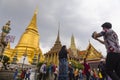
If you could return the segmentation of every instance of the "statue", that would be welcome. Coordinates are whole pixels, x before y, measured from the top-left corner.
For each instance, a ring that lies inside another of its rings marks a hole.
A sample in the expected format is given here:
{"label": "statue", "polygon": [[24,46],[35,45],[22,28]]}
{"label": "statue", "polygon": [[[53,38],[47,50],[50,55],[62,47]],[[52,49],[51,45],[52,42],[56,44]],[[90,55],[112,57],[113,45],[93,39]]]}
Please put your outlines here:
{"label": "statue", "polygon": [[6,46],[7,46],[8,41],[6,40],[5,39],[7,35],[10,31],[11,30],[10,25],[10,21],[8,21],[2,28],[2,32],[0,38],[0,55],[2,55]]}
{"label": "statue", "polygon": [[11,29],[10,26],[10,21],[8,21],[5,26],[2,27],[2,35],[1,33],[2,40],[0,41],[4,42],[4,40],[7,35]]}

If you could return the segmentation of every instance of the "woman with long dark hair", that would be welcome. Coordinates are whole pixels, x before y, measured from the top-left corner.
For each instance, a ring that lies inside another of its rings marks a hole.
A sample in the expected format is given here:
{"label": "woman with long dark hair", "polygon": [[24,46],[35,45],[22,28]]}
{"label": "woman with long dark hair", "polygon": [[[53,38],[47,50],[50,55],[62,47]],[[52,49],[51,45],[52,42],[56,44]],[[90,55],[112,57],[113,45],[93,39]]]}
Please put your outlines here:
{"label": "woman with long dark hair", "polygon": [[64,44],[59,52],[59,73],[58,80],[68,80],[68,62],[67,59],[68,61],[67,54],[68,54],[67,49],[65,45]]}

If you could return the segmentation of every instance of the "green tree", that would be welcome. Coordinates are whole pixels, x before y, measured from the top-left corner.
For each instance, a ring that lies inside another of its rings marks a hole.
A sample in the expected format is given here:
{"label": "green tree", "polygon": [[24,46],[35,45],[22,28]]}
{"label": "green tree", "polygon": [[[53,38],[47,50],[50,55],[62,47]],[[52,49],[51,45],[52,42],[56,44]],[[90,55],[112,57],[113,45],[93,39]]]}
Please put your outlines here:
{"label": "green tree", "polygon": [[4,59],[3,60],[3,63],[9,63],[7,62],[11,59],[7,56],[5,55],[0,55],[0,60]]}
{"label": "green tree", "polygon": [[80,62],[73,60],[71,60],[72,65],[74,68],[83,69],[84,67]]}

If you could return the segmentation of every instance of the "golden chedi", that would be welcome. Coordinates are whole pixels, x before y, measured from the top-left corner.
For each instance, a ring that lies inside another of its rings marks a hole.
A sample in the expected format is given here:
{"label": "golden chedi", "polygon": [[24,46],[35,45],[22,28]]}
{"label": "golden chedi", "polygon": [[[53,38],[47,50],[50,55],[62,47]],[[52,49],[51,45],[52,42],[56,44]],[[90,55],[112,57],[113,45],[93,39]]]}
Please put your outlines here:
{"label": "golden chedi", "polygon": [[[39,45],[40,37],[40,36],[38,32],[37,21],[37,12],[35,11],[31,21],[30,23],[23,34],[22,35],[18,43],[15,47],[16,48],[11,51],[11,54],[8,55],[8,51],[5,51],[5,54],[11,58],[11,62],[12,60],[12,59],[16,54],[17,58],[17,62],[19,62],[21,58],[25,55],[28,59],[29,64],[30,63],[33,63],[33,59],[36,54],[37,56],[38,59],[40,59],[36,61],[43,60],[43,58],[41,50],[39,46],[40,44]],[[7,48],[6,50],[8,50]]]}

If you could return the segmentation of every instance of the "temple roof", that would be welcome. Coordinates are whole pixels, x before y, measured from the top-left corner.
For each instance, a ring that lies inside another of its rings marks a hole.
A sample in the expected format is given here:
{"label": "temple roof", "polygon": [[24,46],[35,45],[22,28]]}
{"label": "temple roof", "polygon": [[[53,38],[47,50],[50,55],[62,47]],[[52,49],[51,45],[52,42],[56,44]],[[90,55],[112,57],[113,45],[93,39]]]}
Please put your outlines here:
{"label": "temple roof", "polygon": [[58,33],[57,38],[54,45],[50,50],[51,51],[49,51],[44,55],[49,54],[50,54],[54,53],[59,52],[60,48],[61,50],[62,45],[60,39],[59,33],[59,29],[58,28]]}
{"label": "temple roof", "polygon": [[103,55],[95,49],[91,43],[90,42],[86,50],[84,58],[86,58],[88,60],[99,59],[103,58]]}

